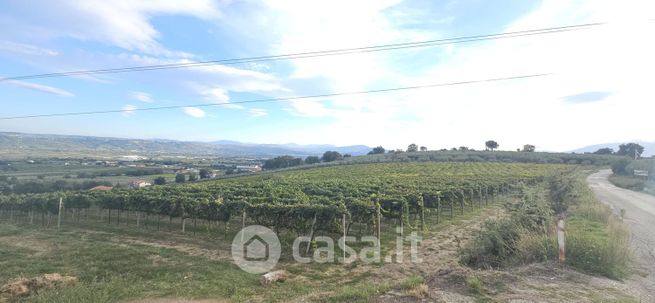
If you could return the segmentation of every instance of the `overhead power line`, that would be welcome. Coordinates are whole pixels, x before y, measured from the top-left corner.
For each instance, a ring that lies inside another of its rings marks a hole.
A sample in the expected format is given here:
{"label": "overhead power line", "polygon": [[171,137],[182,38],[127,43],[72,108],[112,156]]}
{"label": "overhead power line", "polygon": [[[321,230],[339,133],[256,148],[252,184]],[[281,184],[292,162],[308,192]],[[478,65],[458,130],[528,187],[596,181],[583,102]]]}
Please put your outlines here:
{"label": "overhead power line", "polygon": [[179,63],[135,66],[129,67],[74,71],[14,76],[4,78],[0,78],[0,82],[5,81],[74,76],[104,74],[134,72],[168,69],[174,69],[196,67],[215,65],[229,65],[260,62],[298,59],[363,53],[436,46],[449,44],[513,38],[536,35],[549,34],[580,30],[607,24],[607,22],[598,22],[582,24],[519,31],[491,34],[487,34],[432,40],[391,44],[378,45],[362,47],[305,52],[268,56],[263,56],[229,59]]}
{"label": "overhead power line", "polygon": [[225,106],[239,104],[264,103],[290,101],[343,96],[391,92],[440,87],[492,82],[514,80],[541,77],[553,75],[549,73],[544,73],[540,74],[531,74],[505,77],[463,81],[442,83],[401,87],[372,90],[347,92],[321,94],[301,96],[276,98],[259,99],[240,101],[225,103],[208,103],[180,105],[142,108],[98,111],[76,112],[58,113],[17,116],[0,117],[0,120],[8,120],[49,117],[76,116],[115,113],[129,113],[137,111],[149,111],[173,109],[179,109],[189,107],[204,107]]}

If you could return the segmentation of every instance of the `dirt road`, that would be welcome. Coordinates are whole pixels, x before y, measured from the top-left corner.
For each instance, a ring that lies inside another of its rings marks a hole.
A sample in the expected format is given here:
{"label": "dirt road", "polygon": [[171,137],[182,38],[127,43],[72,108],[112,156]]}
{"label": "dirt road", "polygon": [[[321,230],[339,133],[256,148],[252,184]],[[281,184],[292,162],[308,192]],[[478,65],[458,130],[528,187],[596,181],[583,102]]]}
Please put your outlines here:
{"label": "dirt road", "polygon": [[608,170],[603,170],[599,172],[591,175],[587,179],[591,188],[600,201],[610,206],[616,213],[620,213],[621,210],[625,210],[624,221],[630,229],[632,234],[631,241],[635,254],[636,263],[635,274],[626,282],[642,290],[643,295],[642,300],[645,302],[655,302],[655,196],[650,195],[619,188],[613,185],[607,180],[612,171]]}

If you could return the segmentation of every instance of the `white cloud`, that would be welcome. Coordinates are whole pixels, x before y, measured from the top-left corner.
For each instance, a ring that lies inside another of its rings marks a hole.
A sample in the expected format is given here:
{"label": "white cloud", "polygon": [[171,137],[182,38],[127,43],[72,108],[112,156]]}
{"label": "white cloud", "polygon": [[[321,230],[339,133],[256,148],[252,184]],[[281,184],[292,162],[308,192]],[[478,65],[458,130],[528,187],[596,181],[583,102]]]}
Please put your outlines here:
{"label": "white cloud", "polygon": [[[72,0],[52,0],[46,5],[38,1],[24,1],[13,4],[17,6],[25,6],[27,12],[34,14],[24,20],[39,19],[38,27],[31,24],[24,26],[16,26],[15,29],[20,32],[24,29],[29,32],[37,32],[42,36],[53,38],[75,38],[81,40],[96,41],[132,51],[137,51],[150,54],[170,56],[180,56],[181,52],[171,52],[161,45],[157,40],[161,35],[150,22],[151,17],[163,15],[184,15],[208,20],[218,18],[220,14],[213,0],[189,0],[185,1],[167,0],[134,1],[130,0],[117,0],[113,1],[93,0],[80,1]],[[13,23],[22,24],[24,18],[12,18]]]}
{"label": "white cloud", "polygon": [[130,97],[135,100],[147,103],[152,103],[155,101],[154,100],[150,94],[143,92],[133,91],[135,92],[130,92]]}
{"label": "white cloud", "polygon": [[128,104],[124,106],[123,106],[121,110],[122,111],[121,115],[125,116],[123,117],[128,117],[134,114],[137,107],[133,105]]}
{"label": "white cloud", "polygon": [[201,118],[205,117],[206,113],[202,109],[195,107],[184,107],[183,109],[184,113],[192,117],[197,118]]}
{"label": "white cloud", "polygon": [[257,108],[250,108],[249,110],[248,108],[248,113],[250,116],[251,117],[257,118],[258,117],[262,117],[268,115],[268,113],[265,109]]}
{"label": "white cloud", "polygon": [[[463,145],[481,149],[485,140],[496,139],[504,149],[513,150],[527,143],[535,144],[542,150],[569,150],[586,144],[633,139],[653,140],[648,121],[652,120],[655,104],[645,101],[655,98],[649,83],[650,73],[655,67],[655,40],[643,38],[655,36],[655,22],[646,22],[647,14],[655,10],[655,1],[621,3],[614,1],[544,1],[541,6],[508,26],[505,30],[511,31],[603,21],[613,23],[588,30],[448,46],[447,52],[429,51],[444,55],[420,72],[398,65],[395,60],[403,53],[392,52],[382,55],[340,56],[329,59],[297,60],[294,64],[296,77],[321,77],[332,84],[331,92],[363,90],[379,87],[396,87],[553,72],[553,76],[524,80],[455,86],[387,94],[375,94],[314,100],[291,101],[288,109],[297,116],[308,118],[329,117],[331,122],[292,131],[284,135],[305,143],[316,143],[316,133],[322,133],[320,141],[341,144],[388,144],[392,147],[405,147],[413,141],[434,148],[445,148]],[[321,15],[326,8],[307,10],[298,7],[298,17],[293,8],[282,9],[292,31],[282,38],[281,49],[289,50],[303,44],[312,49],[343,47],[333,41],[350,41],[349,46],[379,44],[395,34],[412,36],[385,17],[383,10],[362,15],[363,24],[356,27],[358,20],[350,20],[347,15],[336,18]],[[563,97],[591,91],[601,91],[612,93],[606,99],[594,103],[570,105],[563,101]],[[271,138],[283,142],[285,138]]]}
{"label": "white cloud", "polygon": [[50,86],[44,85],[23,81],[11,80],[13,81],[5,81],[5,83],[28,89],[46,93],[66,97],[70,97],[74,96],[74,94],[66,90]]}
{"label": "white cloud", "polygon": [[3,51],[15,53],[28,55],[45,56],[56,56],[59,54],[57,51],[28,44],[21,43],[10,41],[0,41],[0,51]]}

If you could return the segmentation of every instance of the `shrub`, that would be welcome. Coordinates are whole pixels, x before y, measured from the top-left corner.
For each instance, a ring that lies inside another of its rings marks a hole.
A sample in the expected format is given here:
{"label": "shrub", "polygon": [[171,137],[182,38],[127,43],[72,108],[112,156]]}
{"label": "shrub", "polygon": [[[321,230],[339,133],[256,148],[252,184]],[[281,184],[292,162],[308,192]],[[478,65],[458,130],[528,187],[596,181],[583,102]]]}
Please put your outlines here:
{"label": "shrub", "polygon": [[620,175],[627,175],[632,174],[632,171],[628,171],[628,166],[631,164],[632,160],[628,158],[624,157],[614,161],[611,165],[612,172],[615,174]]}
{"label": "shrub", "polygon": [[476,276],[470,276],[466,278],[466,284],[471,292],[472,293],[478,295],[479,295],[483,294],[483,290],[482,281]]}
{"label": "shrub", "polygon": [[514,220],[508,219],[500,219],[502,220],[489,221],[485,222],[483,229],[470,245],[463,249],[461,253],[460,262],[469,266],[480,268],[496,268],[502,265],[514,254],[516,245],[514,244],[520,239],[520,229],[518,225]]}

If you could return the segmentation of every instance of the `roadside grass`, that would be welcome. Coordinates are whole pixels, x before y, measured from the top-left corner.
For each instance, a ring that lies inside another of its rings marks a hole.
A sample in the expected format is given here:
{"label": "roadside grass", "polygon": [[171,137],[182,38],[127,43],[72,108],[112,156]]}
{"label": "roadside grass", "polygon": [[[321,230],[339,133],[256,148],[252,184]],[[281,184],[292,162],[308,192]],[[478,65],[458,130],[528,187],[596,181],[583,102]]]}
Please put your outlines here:
{"label": "roadside grass", "polygon": [[[566,264],[581,271],[620,280],[629,274],[631,255],[629,247],[629,232],[618,217],[614,216],[608,207],[599,203],[585,182],[586,172],[576,172],[570,179],[566,191],[557,193],[564,202],[557,203],[544,198],[548,193],[546,187],[525,190],[527,194],[518,205],[507,205],[511,216],[498,220],[486,222],[485,227],[475,239],[462,250],[460,262],[473,267],[484,268],[496,268],[558,259],[557,236],[555,230],[555,209],[564,209],[566,216]],[[544,211],[544,207],[552,207],[550,212]]]}
{"label": "roadside grass", "polygon": [[608,179],[615,186],[635,191],[639,191],[653,195],[655,195],[655,181],[651,180],[645,180],[645,179],[632,176],[624,176],[612,174]]}
{"label": "roadside grass", "polygon": [[569,211],[567,215],[567,264],[582,270],[599,274],[614,279],[622,279],[629,274],[630,263],[632,259],[632,253],[629,248],[629,232],[627,228],[618,217],[614,216],[608,207],[599,203],[584,182],[579,178],[574,190],[578,201]]}

